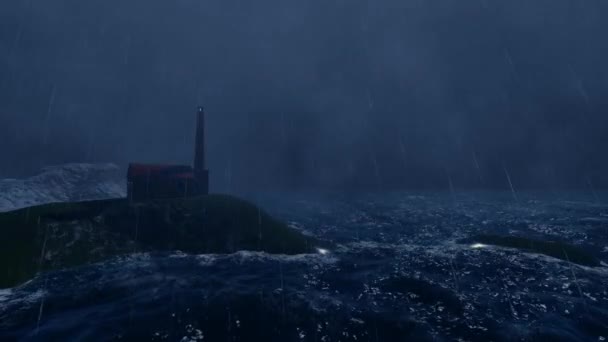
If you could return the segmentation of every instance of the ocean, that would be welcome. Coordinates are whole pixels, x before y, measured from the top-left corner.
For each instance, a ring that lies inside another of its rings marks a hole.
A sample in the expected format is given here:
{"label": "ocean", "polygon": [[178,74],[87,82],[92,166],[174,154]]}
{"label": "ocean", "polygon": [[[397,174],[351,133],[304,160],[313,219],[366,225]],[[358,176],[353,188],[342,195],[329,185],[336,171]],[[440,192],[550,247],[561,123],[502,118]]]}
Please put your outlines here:
{"label": "ocean", "polygon": [[[134,253],[91,265],[39,274],[36,278],[15,288],[0,289],[0,340],[45,341],[605,341],[608,337],[608,193],[519,193],[489,192],[406,192],[357,194],[277,193],[249,196],[251,200],[292,227],[328,243],[314,253],[289,256],[243,251],[228,255],[207,254],[189,255],[176,251],[168,253]],[[474,241],[479,234],[509,235],[544,241],[560,241],[579,248],[599,260],[599,266],[585,266],[529,250],[494,246]]]}

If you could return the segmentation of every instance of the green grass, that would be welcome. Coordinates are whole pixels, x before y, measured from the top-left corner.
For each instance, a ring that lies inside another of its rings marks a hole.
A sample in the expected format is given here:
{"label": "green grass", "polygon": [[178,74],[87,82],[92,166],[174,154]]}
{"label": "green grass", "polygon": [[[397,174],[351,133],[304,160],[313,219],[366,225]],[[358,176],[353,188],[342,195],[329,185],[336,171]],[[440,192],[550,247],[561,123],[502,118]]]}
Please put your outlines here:
{"label": "green grass", "polygon": [[240,250],[264,251],[270,253],[294,254],[310,252],[315,241],[290,228],[249,202],[228,195],[207,195],[202,197],[161,200],[136,203],[130,203],[125,199],[49,204],[27,208],[0,214],[0,288],[16,285],[34,277],[38,272],[75,266],[100,261],[113,256],[138,251],[164,251],[179,250],[191,254],[214,253],[230,253]]}
{"label": "green grass", "polygon": [[486,234],[484,235],[479,235],[467,240],[467,242],[473,242],[518,249],[530,252],[550,256],[559,259],[582,265],[595,267],[600,265],[599,260],[589,253],[578,247],[559,241],[547,241],[515,236],[505,236]]}

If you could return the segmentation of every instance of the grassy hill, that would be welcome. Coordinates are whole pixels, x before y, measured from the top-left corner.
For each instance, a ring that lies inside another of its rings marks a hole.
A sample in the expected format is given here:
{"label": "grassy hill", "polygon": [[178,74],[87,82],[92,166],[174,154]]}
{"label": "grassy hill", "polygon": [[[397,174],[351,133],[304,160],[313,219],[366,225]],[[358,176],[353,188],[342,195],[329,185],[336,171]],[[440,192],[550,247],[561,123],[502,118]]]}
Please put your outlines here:
{"label": "grassy hill", "polygon": [[198,197],[131,203],[125,199],[117,199],[70,203],[57,203],[31,207],[0,214],[0,288],[13,286],[32,278],[39,272],[96,262],[117,255],[139,251],[163,251],[178,250],[188,253],[230,253],[240,250],[264,251],[270,253],[294,254],[310,252],[315,241],[286,226],[249,202],[228,195],[209,195]]}

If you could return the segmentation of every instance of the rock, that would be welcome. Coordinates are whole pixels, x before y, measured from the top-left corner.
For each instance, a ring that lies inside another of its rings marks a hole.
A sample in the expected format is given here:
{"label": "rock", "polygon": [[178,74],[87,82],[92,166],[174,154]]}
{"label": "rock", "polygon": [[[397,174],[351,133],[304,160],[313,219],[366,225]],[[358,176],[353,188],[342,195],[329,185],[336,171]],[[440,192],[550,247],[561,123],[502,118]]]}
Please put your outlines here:
{"label": "rock", "polygon": [[489,234],[483,234],[461,241],[461,243],[478,243],[503,247],[519,249],[528,252],[546,255],[552,257],[585,266],[595,267],[600,265],[599,260],[591,254],[580,248],[564,242],[558,241],[547,241],[515,236],[505,236]]}

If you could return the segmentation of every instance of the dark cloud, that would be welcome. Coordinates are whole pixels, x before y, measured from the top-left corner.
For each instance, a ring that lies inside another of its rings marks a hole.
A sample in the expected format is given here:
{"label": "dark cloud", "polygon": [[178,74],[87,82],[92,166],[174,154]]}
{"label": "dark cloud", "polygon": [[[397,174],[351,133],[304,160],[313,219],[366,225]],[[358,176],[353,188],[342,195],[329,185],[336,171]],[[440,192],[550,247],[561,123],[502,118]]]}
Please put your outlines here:
{"label": "dark cloud", "polygon": [[130,161],[187,163],[191,161],[195,105],[205,104],[209,115],[209,163],[215,190],[259,188],[341,188],[448,187],[450,178],[456,188],[507,187],[506,170],[517,187],[608,187],[608,164],[604,152],[608,144],[608,39],[608,4],[599,0],[580,2],[561,0],[490,2],[395,0],[366,1],[134,0],[75,1],[6,0],[0,4],[0,130],[0,175],[11,176],[29,173],[43,165],[73,161],[112,161],[124,165]]}

